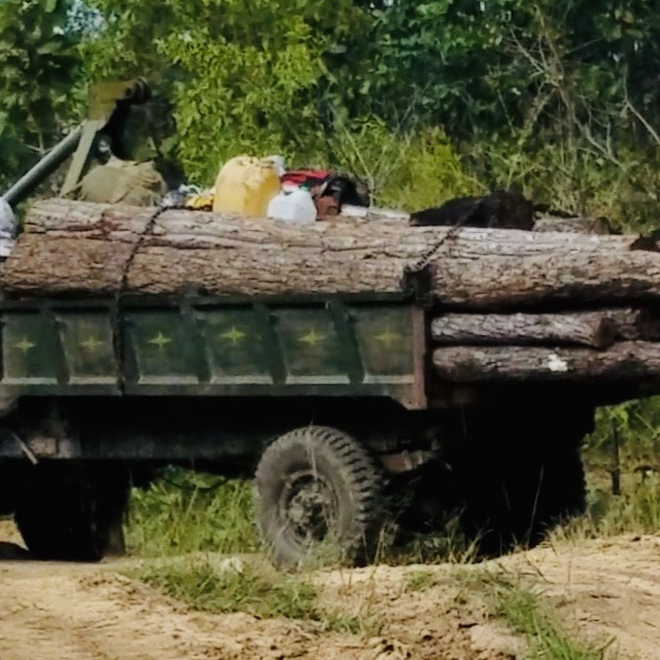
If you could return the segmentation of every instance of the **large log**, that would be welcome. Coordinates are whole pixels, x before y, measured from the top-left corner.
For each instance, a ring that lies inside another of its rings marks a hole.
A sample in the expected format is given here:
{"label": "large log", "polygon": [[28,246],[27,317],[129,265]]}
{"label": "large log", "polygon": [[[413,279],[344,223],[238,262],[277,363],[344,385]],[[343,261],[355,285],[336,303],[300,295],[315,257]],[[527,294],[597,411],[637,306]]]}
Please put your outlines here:
{"label": "large log", "polygon": [[155,209],[136,207],[126,208],[84,203],[77,204],[63,200],[36,203],[27,214],[24,233],[20,235],[15,249],[5,265],[3,275],[3,287],[9,291],[15,289],[22,293],[90,293],[110,296],[120,290],[127,265]]}
{"label": "large log", "polygon": [[536,347],[440,347],[433,351],[433,362],[436,372],[442,379],[459,383],[500,382],[581,381],[597,379],[601,381],[627,381],[635,379],[660,377],[660,344],[649,342],[621,342],[604,351],[582,348],[565,348],[559,349]]}
{"label": "large log", "polygon": [[553,216],[543,216],[535,219],[534,231],[539,232],[561,232],[605,235],[611,233],[611,228],[607,219],[602,217],[596,218],[582,217],[564,218]]}
{"label": "large log", "polygon": [[601,311],[555,314],[446,314],[434,319],[431,326],[432,337],[438,344],[449,345],[580,345],[602,349],[612,345],[617,337],[614,321]]}
{"label": "large log", "polygon": [[660,338],[660,327],[654,317],[648,310],[644,309],[619,308],[613,309],[603,310],[606,315],[614,324],[616,339],[621,340],[656,340]]}
{"label": "large log", "polygon": [[496,256],[466,258],[457,253],[452,260],[438,255],[432,261],[432,292],[436,301],[452,307],[462,307],[475,310],[489,310],[538,309],[543,306],[566,306],[622,304],[659,298],[660,294],[660,254],[653,252],[635,251],[583,254],[572,252],[518,259]]}
{"label": "large log", "polygon": [[625,340],[658,339],[657,325],[649,312],[641,309],[620,308],[585,312],[570,312],[547,314],[517,313],[511,314],[471,314],[447,313],[433,319],[431,326],[432,337],[439,345],[581,345],[601,349],[612,345],[616,339]]}
{"label": "large log", "polygon": [[588,235],[465,228],[409,227],[394,219],[376,223],[363,219],[327,221],[301,227],[267,220],[229,217],[205,212],[170,210],[151,221],[154,209],[113,206],[63,200],[50,200],[34,204],[27,215],[25,229],[3,271],[3,288],[12,295],[102,294],[124,292],[166,295],[195,287],[210,294],[371,293],[401,292],[406,268],[428,262],[435,278],[433,289],[439,302],[476,309],[551,304],[569,299],[572,304],[660,296],[660,253],[630,250],[634,237]]}

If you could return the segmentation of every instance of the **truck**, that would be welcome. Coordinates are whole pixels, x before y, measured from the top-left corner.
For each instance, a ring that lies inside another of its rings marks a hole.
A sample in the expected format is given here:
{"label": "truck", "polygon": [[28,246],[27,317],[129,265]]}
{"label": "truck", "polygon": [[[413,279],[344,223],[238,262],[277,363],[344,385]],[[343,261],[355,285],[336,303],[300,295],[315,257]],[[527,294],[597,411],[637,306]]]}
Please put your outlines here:
{"label": "truck", "polygon": [[[437,530],[458,506],[464,530],[477,538],[484,553],[496,553],[515,544],[537,543],[553,522],[585,509],[585,485],[580,453],[581,439],[593,429],[595,406],[613,400],[610,390],[551,382],[530,387],[524,382],[462,384],[442,381],[431,366],[431,311],[419,275],[412,272],[407,288],[391,293],[210,296],[191,291],[176,296],[40,297],[4,297],[0,302],[0,512],[13,515],[28,548],[36,558],[94,561],[122,549],[122,522],[132,487],[148,485],[158,467],[174,464],[228,476],[254,479],[257,525],[277,564],[293,567],[329,543],[350,563],[363,563],[376,557],[388,526],[417,531]],[[69,156],[73,156],[64,187],[71,191],[89,164],[98,140],[118,125],[117,117],[148,96],[141,81],[96,89],[90,117],[4,196],[13,207]]]}

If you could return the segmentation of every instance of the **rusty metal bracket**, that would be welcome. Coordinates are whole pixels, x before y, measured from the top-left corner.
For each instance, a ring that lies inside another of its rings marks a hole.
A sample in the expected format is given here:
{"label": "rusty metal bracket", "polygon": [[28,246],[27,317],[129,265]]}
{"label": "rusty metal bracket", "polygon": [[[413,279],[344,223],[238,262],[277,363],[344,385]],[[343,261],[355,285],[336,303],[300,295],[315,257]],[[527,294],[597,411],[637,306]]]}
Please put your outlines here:
{"label": "rusty metal bracket", "polygon": [[10,432],[11,437],[13,438],[20,448],[22,452],[34,466],[39,463],[39,460],[35,454],[23,439],[18,436],[15,432]]}
{"label": "rusty metal bracket", "polygon": [[401,474],[413,471],[437,457],[437,453],[432,451],[417,450],[409,451],[405,450],[400,452],[382,455],[379,458],[383,467],[388,473],[395,474]]}

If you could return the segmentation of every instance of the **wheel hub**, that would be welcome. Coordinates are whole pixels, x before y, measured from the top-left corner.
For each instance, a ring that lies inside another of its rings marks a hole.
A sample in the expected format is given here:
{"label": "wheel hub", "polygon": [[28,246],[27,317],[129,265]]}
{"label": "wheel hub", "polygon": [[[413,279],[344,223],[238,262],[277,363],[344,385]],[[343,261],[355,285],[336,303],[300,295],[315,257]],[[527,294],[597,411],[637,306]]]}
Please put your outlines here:
{"label": "wheel hub", "polygon": [[296,536],[303,540],[308,542],[312,540],[321,541],[327,536],[329,530],[332,526],[336,508],[335,501],[331,488],[320,479],[310,474],[300,474],[291,479],[286,490],[285,506],[286,518]]}

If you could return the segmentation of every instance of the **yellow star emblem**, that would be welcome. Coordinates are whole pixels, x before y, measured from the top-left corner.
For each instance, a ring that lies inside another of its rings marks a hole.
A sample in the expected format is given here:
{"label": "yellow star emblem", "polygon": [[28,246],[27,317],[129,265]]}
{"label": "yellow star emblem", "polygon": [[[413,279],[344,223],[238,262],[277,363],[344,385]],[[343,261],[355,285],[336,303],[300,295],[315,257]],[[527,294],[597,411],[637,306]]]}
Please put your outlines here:
{"label": "yellow star emblem", "polygon": [[29,341],[25,336],[21,341],[14,345],[14,347],[20,350],[25,354],[31,349],[37,345]]}
{"label": "yellow star emblem", "polygon": [[310,346],[314,346],[321,342],[325,339],[325,335],[317,332],[314,328],[305,335],[299,338],[299,342],[305,343]]}
{"label": "yellow star emblem", "polygon": [[385,331],[378,335],[374,338],[385,345],[385,347],[389,348],[400,340],[401,335],[392,331],[389,327]]}
{"label": "yellow star emblem", "polygon": [[95,337],[91,336],[93,337],[88,337],[85,341],[81,342],[81,346],[87,350],[91,352],[95,352],[99,347],[103,346],[104,342]]}
{"label": "yellow star emblem", "polygon": [[243,340],[247,335],[246,333],[239,329],[234,326],[232,326],[230,330],[220,335],[220,338],[224,339],[234,344],[235,344]]}
{"label": "yellow star emblem", "polygon": [[147,342],[156,346],[161,350],[167,345],[172,342],[172,339],[166,336],[161,332],[159,331],[157,335]]}

